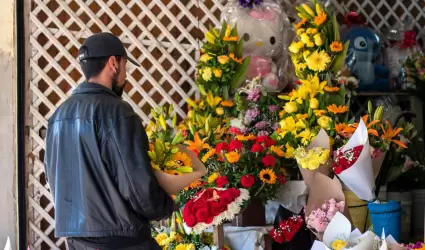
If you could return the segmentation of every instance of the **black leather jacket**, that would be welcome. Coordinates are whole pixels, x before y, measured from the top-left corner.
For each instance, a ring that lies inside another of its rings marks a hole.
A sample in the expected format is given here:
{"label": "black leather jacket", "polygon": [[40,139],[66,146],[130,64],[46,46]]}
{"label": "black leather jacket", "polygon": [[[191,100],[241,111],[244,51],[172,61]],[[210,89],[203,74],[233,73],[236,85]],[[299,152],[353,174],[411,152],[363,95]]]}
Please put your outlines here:
{"label": "black leather jacket", "polygon": [[159,185],[153,173],[148,154],[148,140],[140,118],[133,110],[129,104],[124,101],[111,90],[101,85],[94,83],[82,83],[76,88],[71,97],[59,107],[49,121],[46,142],[45,165],[48,181],[55,205],[55,236],[60,237],[97,237],[120,236],[150,237],[149,220],[158,220],[171,216],[174,206],[174,202],[170,197]]}

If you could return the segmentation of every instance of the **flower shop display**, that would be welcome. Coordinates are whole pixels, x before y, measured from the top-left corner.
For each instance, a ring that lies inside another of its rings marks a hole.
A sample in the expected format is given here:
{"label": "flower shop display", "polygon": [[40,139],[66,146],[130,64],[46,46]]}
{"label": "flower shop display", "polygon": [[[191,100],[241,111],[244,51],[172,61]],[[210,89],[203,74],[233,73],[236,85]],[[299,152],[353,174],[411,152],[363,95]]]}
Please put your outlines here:
{"label": "flower shop display", "polygon": [[220,30],[213,28],[205,34],[206,42],[203,43],[201,51],[201,56],[197,68],[197,73],[196,82],[202,95],[206,95],[207,91],[212,91],[213,94],[220,96],[226,100],[229,99],[230,90],[238,87],[243,81],[246,75],[250,61],[250,56],[243,58],[243,43],[240,37],[236,26],[232,27],[224,21]]}
{"label": "flower shop display", "polygon": [[366,26],[363,18],[358,16],[360,15],[355,12],[350,12],[346,15],[345,20],[348,26],[348,29],[343,31],[342,40],[345,42],[349,41],[349,47],[346,62],[348,67],[355,77],[359,79],[359,90],[372,91],[384,91],[389,90],[389,70],[382,64],[378,62],[382,59],[382,47],[380,39],[374,30]]}
{"label": "flower shop display", "polygon": [[249,192],[245,189],[237,189],[233,188],[225,189],[209,188],[199,192],[196,197],[187,202],[183,210],[183,220],[186,226],[192,229],[195,234],[200,234],[206,229],[214,225],[215,226],[221,225],[224,221],[233,219],[241,210],[243,206],[250,199]]}
{"label": "flower shop display", "polygon": [[403,65],[403,69],[405,76],[405,81],[408,85],[408,89],[410,90],[420,97],[423,96],[425,88],[425,56],[421,53],[415,53],[407,58],[402,64]]}
{"label": "flower shop display", "polygon": [[288,27],[289,21],[279,1],[271,0],[257,0],[253,1],[241,0],[239,1],[228,1],[223,10],[221,18],[232,25],[236,25],[239,33],[243,41],[243,47],[244,55],[250,56],[251,60],[248,69],[247,77],[250,79],[260,76],[262,84],[268,92],[279,92],[284,89],[288,82],[287,78],[284,74],[288,65],[288,54],[286,48],[285,39]]}
{"label": "flower shop display", "polygon": [[375,242],[375,234],[369,231],[363,234],[361,234],[359,230],[356,229],[352,231],[352,227],[350,222],[341,212],[337,212],[333,217],[325,231],[323,237],[323,241],[315,241],[312,250],[341,250],[345,249],[360,250],[364,250],[368,249],[372,250],[378,248],[374,248]]}

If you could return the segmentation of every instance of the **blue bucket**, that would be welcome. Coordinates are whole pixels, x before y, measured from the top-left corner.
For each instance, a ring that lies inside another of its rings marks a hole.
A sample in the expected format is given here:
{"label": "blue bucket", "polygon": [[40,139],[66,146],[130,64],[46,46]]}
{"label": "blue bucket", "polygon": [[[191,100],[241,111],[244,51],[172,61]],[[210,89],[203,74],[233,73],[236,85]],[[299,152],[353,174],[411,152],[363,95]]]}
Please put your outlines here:
{"label": "blue bucket", "polygon": [[382,236],[382,231],[384,230],[386,236],[391,235],[398,242],[400,241],[401,227],[401,201],[388,201],[387,203],[383,203],[379,204],[375,203],[369,203],[368,206],[373,226],[374,231],[378,236]]}

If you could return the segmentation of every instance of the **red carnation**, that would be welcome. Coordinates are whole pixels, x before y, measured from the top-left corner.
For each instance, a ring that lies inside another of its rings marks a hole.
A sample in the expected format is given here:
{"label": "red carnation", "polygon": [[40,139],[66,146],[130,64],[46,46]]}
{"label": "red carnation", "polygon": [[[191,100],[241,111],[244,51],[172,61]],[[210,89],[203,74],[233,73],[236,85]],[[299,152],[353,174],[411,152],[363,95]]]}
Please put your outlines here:
{"label": "red carnation", "polygon": [[254,144],[251,149],[251,152],[255,153],[262,152],[264,149],[264,147],[259,144]]}
{"label": "red carnation", "polygon": [[183,219],[188,227],[193,227],[197,224],[196,217],[190,214],[186,215],[185,216],[184,214]]}
{"label": "red carnation", "polygon": [[223,151],[228,151],[229,149],[229,147],[227,143],[225,142],[220,142],[222,143],[218,143],[216,146],[216,151],[217,153],[221,153]]}
{"label": "red carnation", "polygon": [[275,141],[268,136],[258,136],[256,142],[262,144],[263,144],[267,147],[271,147],[271,146],[275,145]]}
{"label": "red carnation", "polygon": [[237,135],[241,135],[242,133],[241,129],[235,127],[231,127],[228,131],[230,134]]}
{"label": "red carnation", "polygon": [[336,174],[339,174],[345,170],[349,168],[356,162],[360,155],[364,147],[362,144],[351,149],[344,151],[343,150],[345,149],[338,150],[335,152],[334,161],[332,164],[333,169]]}
{"label": "red carnation", "polygon": [[263,157],[262,160],[261,160],[265,167],[272,166],[274,166],[276,162],[276,159],[271,155],[267,155]]}
{"label": "red carnation", "polygon": [[255,180],[253,176],[249,174],[247,175],[242,176],[240,181],[242,186],[242,187],[246,188],[250,188],[255,184]]}
{"label": "red carnation", "polygon": [[286,177],[284,175],[280,174],[277,175],[277,176],[283,186],[286,182]]}
{"label": "red carnation", "polygon": [[229,145],[229,149],[230,151],[237,150],[241,149],[243,145],[241,141],[237,140],[232,140]]}
{"label": "red carnation", "polygon": [[221,188],[229,183],[227,177],[228,176],[223,176],[219,177],[216,181],[216,183],[217,187]]}

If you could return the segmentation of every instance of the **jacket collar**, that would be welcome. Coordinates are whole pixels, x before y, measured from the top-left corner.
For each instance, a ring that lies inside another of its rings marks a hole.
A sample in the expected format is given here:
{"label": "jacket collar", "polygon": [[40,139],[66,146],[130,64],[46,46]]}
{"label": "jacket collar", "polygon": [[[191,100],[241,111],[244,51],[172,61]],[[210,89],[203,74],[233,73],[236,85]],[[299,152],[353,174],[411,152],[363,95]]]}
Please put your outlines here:
{"label": "jacket collar", "polygon": [[111,95],[117,98],[121,99],[123,98],[119,96],[109,88],[106,87],[100,84],[92,82],[84,82],[80,84],[79,85],[73,92],[73,94],[82,94],[89,93],[87,94],[94,93],[102,93]]}

